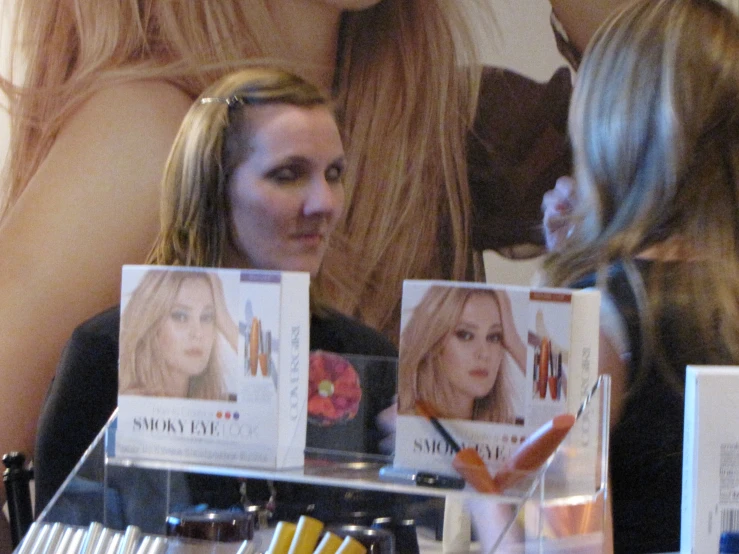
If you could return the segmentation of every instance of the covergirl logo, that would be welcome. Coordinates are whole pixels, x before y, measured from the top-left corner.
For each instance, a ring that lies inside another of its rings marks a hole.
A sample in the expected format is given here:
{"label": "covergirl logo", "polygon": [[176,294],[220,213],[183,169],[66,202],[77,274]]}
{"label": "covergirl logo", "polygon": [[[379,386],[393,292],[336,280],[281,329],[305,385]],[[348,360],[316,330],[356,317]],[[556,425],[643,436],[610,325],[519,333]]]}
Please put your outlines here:
{"label": "covergirl logo", "polygon": [[238,420],[221,420],[211,421],[198,419],[155,417],[134,417],[132,423],[132,429],[134,433],[141,433],[160,436],[224,438],[249,438],[255,435],[257,427]]}

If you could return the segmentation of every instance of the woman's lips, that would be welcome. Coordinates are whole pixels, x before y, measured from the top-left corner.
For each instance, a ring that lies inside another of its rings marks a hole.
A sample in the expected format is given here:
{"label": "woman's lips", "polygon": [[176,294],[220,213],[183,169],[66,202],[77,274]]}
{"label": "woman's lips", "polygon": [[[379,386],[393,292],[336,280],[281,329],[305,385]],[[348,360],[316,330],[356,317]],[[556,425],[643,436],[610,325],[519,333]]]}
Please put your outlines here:
{"label": "woman's lips", "polygon": [[324,241],[324,234],[319,232],[313,233],[307,232],[309,233],[298,233],[293,235],[292,238],[298,242],[303,246],[309,248],[317,248],[321,246]]}
{"label": "woman's lips", "polygon": [[190,357],[202,357],[203,355],[203,350],[199,348],[190,348],[185,351],[185,354]]}
{"label": "woman's lips", "polygon": [[470,376],[480,378],[484,378],[488,377],[490,373],[488,370],[484,369],[474,369],[469,372]]}

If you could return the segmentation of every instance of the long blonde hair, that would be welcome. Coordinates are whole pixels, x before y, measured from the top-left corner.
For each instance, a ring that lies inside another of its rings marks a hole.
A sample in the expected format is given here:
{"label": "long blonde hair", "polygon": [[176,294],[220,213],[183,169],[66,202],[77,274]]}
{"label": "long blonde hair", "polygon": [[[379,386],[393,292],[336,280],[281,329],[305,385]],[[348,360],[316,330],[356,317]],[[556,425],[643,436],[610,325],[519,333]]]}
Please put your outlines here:
{"label": "long blonde hair", "polygon": [[[415,277],[467,279],[472,276],[469,240],[470,213],[465,140],[475,112],[479,74],[473,29],[468,20],[471,0],[383,0],[373,8],[343,14],[334,87],[348,153],[346,177],[348,209],[327,255],[325,272],[336,307],[397,338],[402,279]],[[23,88],[3,83],[11,98],[12,128],[6,211],[13,205],[46,156],[61,127],[80,104],[97,90],[127,80],[150,78],[167,79],[195,98],[213,81],[254,58],[266,63],[277,62],[299,74],[307,69],[284,64],[289,57],[285,39],[277,33],[265,1],[174,2],[163,0],[110,0],[103,2],[79,0],[19,0],[17,27],[29,63]],[[477,14],[485,13],[483,1]]]}
{"label": "long blonde hair", "polygon": [[[551,255],[544,266],[553,285],[568,285],[593,272],[604,282],[607,266],[616,261],[622,261],[639,304],[642,338],[646,351],[645,364],[656,341],[656,324],[676,302],[682,302],[705,344],[714,344],[717,338],[739,362],[739,20],[713,0],[640,0],[630,4],[610,18],[595,35],[581,64],[570,110],[570,132],[573,142],[577,196],[574,233],[563,252]],[[645,283],[633,262],[647,248],[671,243],[679,244],[688,258],[698,262],[676,264],[661,272],[658,266]]]}
{"label": "long blonde hair", "polygon": [[[489,289],[455,286],[440,286],[432,285],[424,294],[401,333],[398,396],[398,413],[415,413],[416,402],[423,399],[440,417],[447,417],[447,407],[454,404],[450,396],[451,383],[441,360],[444,343],[455,330],[468,299],[479,295],[492,297],[500,309],[500,302],[495,291]],[[472,419],[502,423],[515,423],[515,415],[512,401],[514,390],[505,356],[503,356],[496,380],[491,390],[483,397],[474,400]]]}
{"label": "long blonde hair", "polygon": [[[211,280],[219,277],[204,272],[164,269],[146,272],[122,312],[121,321],[119,382],[119,394],[144,394],[150,396],[172,396],[172,391],[168,390],[168,381],[164,372],[165,362],[157,338],[158,331],[164,320],[168,317],[183,282],[188,279],[200,279],[208,283],[214,296],[222,289],[213,286]],[[188,398],[221,400],[226,398],[218,340],[214,340],[207,366],[202,374],[190,378]],[[215,307],[226,305],[224,300],[214,302]]]}

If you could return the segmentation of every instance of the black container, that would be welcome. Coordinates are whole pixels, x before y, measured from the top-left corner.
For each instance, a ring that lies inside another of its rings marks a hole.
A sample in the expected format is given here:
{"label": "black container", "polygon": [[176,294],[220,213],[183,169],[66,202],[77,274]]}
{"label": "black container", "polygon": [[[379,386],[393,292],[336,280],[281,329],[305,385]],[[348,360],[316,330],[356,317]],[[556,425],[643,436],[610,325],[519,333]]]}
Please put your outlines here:
{"label": "black container", "polygon": [[[367,550],[367,554],[395,554],[396,550],[394,536],[391,532],[383,529],[375,528],[359,525],[342,525],[338,526],[331,526],[326,529],[340,537],[350,536],[362,544]],[[401,550],[397,550],[398,553],[407,554]]]}
{"label": "black container", "polygon": [[397,519],[389,517],[383,517],[377,518],[372,522],[372,528],[387,530],[394,534],[395,542],[395,548],[398,553],[407,554],[420,554],[417,536],[417,531],[414,519]]}
{"label": "black container", "polygon": [[196,512],[180,512],[171,514],[167,517],[166,526],[166,532],[168,536],[219,542],[236,542],[253,539],[257,520],[257,513],[253,511],[239,511],[212,510]]}
{"label": "black container", "polygon": [[25,456],[18,452],[11,452],[4,455],[2,460],[6,468],[3,474],[3,479],[11,524],[11,541],[14,548],[19,544],[33,521],[33,516],[29,484],[33,472],[25,467]]}

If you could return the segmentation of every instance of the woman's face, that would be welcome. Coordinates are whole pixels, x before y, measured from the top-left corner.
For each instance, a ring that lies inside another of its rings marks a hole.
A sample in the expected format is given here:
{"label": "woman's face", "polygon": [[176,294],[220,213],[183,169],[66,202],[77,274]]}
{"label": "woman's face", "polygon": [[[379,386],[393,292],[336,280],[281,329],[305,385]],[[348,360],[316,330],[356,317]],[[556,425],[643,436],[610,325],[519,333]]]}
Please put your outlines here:
{"label": "woman's face", "polygon": [[209,361],[215,338],[215,308],[212,290],[208,280],[199,278],[188,278],[182,281],[173,305],[161,324],[157,336],[161,353],[167,368],[171,372],[183,374],[189,377],[201,375],[205,370]]}
{"label": "woman's face", "polygon": [[502,360],[503,352],[502,342],[503,338],[503,330],[500,310],[496,301],[492,296],[484,294],[474,294],[466,301],[459,319],[446,338],[441,353],[441,364],[452,388],[463,395],[474,399],[483,397],[490,392],[498,375]]}
{"label": "woman's face", "polygon": [[228,193],[236,245],[241,253],[231,253],[251,267],[259,269],[306,271],[316,276],[328,245],[329,238],[342,213],[344,202],[342,179],[345,161],[341,138],[332,113],[325,107],[308,108],[282,104],[248,108],[252,131],[249,156],[236,169],[228,185]]}

